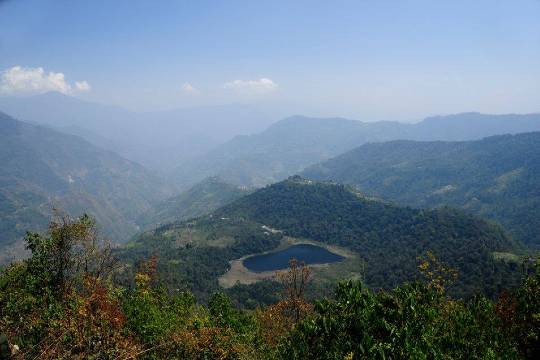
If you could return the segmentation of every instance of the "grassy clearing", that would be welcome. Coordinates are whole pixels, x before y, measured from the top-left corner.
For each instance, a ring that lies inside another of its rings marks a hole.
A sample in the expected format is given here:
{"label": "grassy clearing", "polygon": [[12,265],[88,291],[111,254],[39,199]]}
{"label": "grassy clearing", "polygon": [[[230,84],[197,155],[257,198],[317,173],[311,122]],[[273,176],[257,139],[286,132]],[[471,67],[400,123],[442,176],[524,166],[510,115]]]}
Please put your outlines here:
{"label": "grassy clearing", "polygon": [[184,247],[188,244],[196,244],[199,246],[206,246],[222,248],[232,245],[235,241],[233,237],[229,236],[222,236],[215,238],[211,238],[206,231],[195,228],[186,227],[188,228],[174,229],[164,233],[164,236],[174,239],[175,243],[177,247]]}
{"label": "grassy clearing", "polygon": [[493,252],[492,254],[495,260],[498,260],[508,262],[512,262],[519,263],[521,260],[520,256],[516,254],[507,252]]}

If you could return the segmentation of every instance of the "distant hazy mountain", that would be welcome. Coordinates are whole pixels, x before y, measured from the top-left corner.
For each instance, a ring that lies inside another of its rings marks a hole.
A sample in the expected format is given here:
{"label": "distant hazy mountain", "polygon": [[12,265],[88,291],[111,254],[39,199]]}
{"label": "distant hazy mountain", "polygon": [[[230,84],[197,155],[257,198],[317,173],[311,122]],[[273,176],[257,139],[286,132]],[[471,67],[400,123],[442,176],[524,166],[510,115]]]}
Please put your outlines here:
{"label": "distant hazy mountain", "polygon": [[130,160],[138,162],[148,167],[165,171],[195,156],[200,155],[240,134],[251,134],[262,130],[273,121],[266,113],[255,106],[239,105],[229,105],[181,109],[155,112],[133,112],[119,107],[92,103],[54,92],[27,97],[0,97],[0,109],[24,121],[50,126],[82,137],[96,145],[116,152]]}
{"label": "distant hazy mountain", "polygon": [[428,142],[398,141],[376,144],[366,144],[337,157],[306,169],[301,175],[318,180],[332,180],[337,182],[356,185],[361,191],[382,198],[417,207],[435,207],[445,205],[457,206],[472,212],[500,222],[517,238],[532,246],[540,247],[540,132],[510,135],[489,137],[482,140],[465,142]]}
{"label": "distant hazy mountain", "polygon": [[147,212],[141,215],[138,220],[138,224],[143,228],[147,228],[159,225],[188,219],[200,216],[208,213],[235,200],[252,192],[253,190],[229,184],[216,177],[206,179],[180,194],[159,203]]}
{"label": "distant hazy mountain", "polygon": [[458,270],[460,275],[453,293],[457,295],[470,295],[480,290],[492,295],[516,279],[510,265],[496,260],[492,253],[514,251],[519,248],[499,227],[478,218],[452,209],[420,210],[392,205],[366,198],[351,188],[294,177],[258,190],[198,219],[166,225],[140,235],[124,249],[119,251],[123,261],[136,261],[156,253],[159,260],[158,268],[164,277],[175,284],[190,284],[197,293],[210,293],[217,288],[217,278],[229,269],[229,261],[250,254],[264,252],[283,244],[287,238],[308,239],[322,243],[344,247],[359,255],[356,261],[366,263],[361,275],[369,286],[391,288],[403,282],[415,279],[417,275],[418,257],[431,250],[437,258]]}
{"label": "distant hazy mountain", "polygon": [[540,131],[540,113],[526,114],[515,114],[493,115],[470,112],[452,115],[430,117],[419,123],[413,126],[410,135],[410,140],[423,140],[430,141],[434,140],[455,141],[475,140],[494,135],[510,134],[514,134],[527,132]]}
{"label": "distant hazy mountain", "polygon": [[177,177],[181,183],[196,183],[201,179],[209,176],[218,175],[226,181],[237,184],[259,186],[278,181],[300,171],[306,166],[339,154],[369,140],[383,140],[399,136],[399,129],[405,125],[390,122],[366,123],[338,118],[332,119],[319,119],[296,116],[278,122],[259,134],[247,136],[238,136],[201,157],[181,165],[177,170]]}
{"label": "distant hazy mountain", "polygon": [[[0,249],[8,245],[15,245],[28,230],[44,229],[50,218],[53,207],[65,211],[74,216],[87,212],[96,217],[106,236],[118,241],[126,239],[139,229],[134,220],[154,203],[172,193],[161,181],[140,165],[124,159],[114,153],[97,148],[79,137],[65,134],[44,127],[32,125],[14,119],[0,112]],[[4,257],[10,256],[5,250],[0,251]]]}
{"label": "distant hazy mountain", "polygon": [[429,118],[417,124],[406,124],[395,122],[364,122],[335,118],[320,119],[297,116],[280,121],[259,134],[248,136],[239,136],[196,159],[182,164],[176,171],[176,177],[180,183],[193,184],[208,176],[218,175],[227,181],[238,184],[259,186],[281,180],[304,169],[308,166],[330,158],[368,142],[377,142],[400,139],[423,140],[467,140],[476,139],[496,134],[515,133],[527,131],[540,131],[540,114],[520,115],[486,115],[475,113],[466,113],[455,115]]}

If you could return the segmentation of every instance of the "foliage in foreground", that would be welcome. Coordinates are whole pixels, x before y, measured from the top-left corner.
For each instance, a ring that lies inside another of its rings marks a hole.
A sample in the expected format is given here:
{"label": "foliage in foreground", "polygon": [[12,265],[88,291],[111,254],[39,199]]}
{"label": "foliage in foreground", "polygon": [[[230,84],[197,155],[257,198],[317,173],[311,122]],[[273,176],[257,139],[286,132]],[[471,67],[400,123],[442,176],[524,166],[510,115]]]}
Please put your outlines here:
{"label": "foliage in foreground", "polygon": [[280,276],[284,289],[282,299],[277,303],[251,311],[236,308],[224,293],[215,293],[204,306],[199,304],[191,292],[169,292],[157,277],[156,258],[151,258],[140,265],[132,288],[122,288],[112,282],[111,274],[118,265],[113,260],[109,249],[97,240],[93,221],[86,216],[76,220],[62,218],[52,223],[47,235],[28,234],[26,240],[33,257],[4,269],[0,275],[0,358],[31,359],[75,358],[86,359],[150,359],[167,358],[190,359],[382,359],[539,358],[540,300],[540,262],[535,262],[518,290],[504,293],[496,303],[480,295],[468,302],[452,300],[445,293],[446,284],[455,278],[455,274],[429,254],[420,262],[420,270],[429,277],[426,283],[405,284],[390,291],[373,292],[357,281],[345,281],[338,284],[333,298],[320,300],[312,304],[305,301],[304,294],[311,276],[309,269],[293,261],[289,270]]}

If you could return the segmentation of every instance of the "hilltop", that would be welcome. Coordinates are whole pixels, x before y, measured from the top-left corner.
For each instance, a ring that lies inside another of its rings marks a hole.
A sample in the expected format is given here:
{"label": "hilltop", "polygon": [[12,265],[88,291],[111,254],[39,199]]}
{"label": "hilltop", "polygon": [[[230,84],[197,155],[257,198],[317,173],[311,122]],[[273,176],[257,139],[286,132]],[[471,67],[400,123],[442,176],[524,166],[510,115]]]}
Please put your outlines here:
{"label": "hilltop", "polygon": [[[138,236],[118,254],[127,262],[155,255],[160,259],[159,268],[173,284],[186,284],[199,294],[218,288],[217,278],[228,270],[230,261],[247,255],[275,249],[288,238],[304,239],[345,248],[357,254],[365,269],[361,275],[372,288],[391,288],[406,281],[413,281],[417,275],[417,258],[428,251],[460,272],[460,277],[453,290],[455,296],[468,296],[477,291],[493,294],[514,281],[513,272],[515,265],[496,260],[493,253],[518,251],[520,246],[510,239],[500,227],[453,209],[421,210],[397,206],[366,198],[351,188],[294,177],[258,190],[235,201],[205,216],[188,221],[168,224]],[[268,228],[279,230],[269,232]]]}
{"label": "hilltop", "polygon": [[540,221],[537,215],[540,203],[540,132],[495,136],[476,141],[458,142],[429,142],[401,141],[367,144],[305,170],[301,175],[317,180],[335,181],[340,183],[353,184],[364,193],[404,205],[419,207],[438,207],[448,205],[461,208],[477,215],[500,222],[516,238],[533,247],[540,247]]}

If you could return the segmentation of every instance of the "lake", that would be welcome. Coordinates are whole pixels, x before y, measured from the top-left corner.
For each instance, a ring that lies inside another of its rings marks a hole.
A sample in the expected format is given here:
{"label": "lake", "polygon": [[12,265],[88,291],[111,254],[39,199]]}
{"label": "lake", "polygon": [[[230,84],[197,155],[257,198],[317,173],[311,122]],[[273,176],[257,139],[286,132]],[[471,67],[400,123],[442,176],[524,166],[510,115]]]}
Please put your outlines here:
{"label": "lake", "polygon": [[277,270],[286,269],[291,258],[294,258],[307,264],[318,264],[331,263],[343,260],[344,257],[331,252],[324,248],[319,246],[308,244],[297,244],[282,250],[266,254],[256,255],[244,259],[243,264],[248,270],[255,272],[273,271]]}

